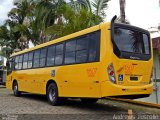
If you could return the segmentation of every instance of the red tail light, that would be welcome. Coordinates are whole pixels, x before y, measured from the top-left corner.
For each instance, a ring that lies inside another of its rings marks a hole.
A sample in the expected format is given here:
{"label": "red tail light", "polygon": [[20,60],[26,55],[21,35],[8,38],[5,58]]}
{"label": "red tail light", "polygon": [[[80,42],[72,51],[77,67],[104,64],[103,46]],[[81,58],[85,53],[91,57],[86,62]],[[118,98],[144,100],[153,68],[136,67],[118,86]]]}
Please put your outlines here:
{"label": "red tail light", "polygon": [[110,71],[109,75],[112,76],[114,75],[114,72],[112,71]]}
{"label": "red tail light", "polygon": [[115,84],[116,82],[115,74],[113,64],[110,64],[108,67],[108,75],[111,82]]}

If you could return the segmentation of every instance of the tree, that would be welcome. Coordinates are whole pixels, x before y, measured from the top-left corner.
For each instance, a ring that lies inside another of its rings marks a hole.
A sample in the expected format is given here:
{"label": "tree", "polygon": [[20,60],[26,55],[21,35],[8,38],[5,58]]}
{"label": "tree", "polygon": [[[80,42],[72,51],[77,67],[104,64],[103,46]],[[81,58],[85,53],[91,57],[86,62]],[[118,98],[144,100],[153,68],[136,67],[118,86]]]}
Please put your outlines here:
{"label": "tree", "polygon": [[15,38],[17,34],[13,34],[13,32],[8,30],[6,26],[4,25],[0,27],[0,39],[1,51],[1,55],[6,56],[4,57],[9,57],[9,55],[14,51],[14,47],[15,49],[17,45],[15,41]]}
{"label": "tree", "polygon": [[19,26],[19,28],[23,28],[24,27],[23,24],[26,17],[27,16],[30,14],[33,7],[32,5],[31,7],[31,3],[26,0],[22,0],[21,2],[16,2],[15,5],[16,7],[11,10],[8,14],[8,18],[5,22],[0,28],[0,44],[2,48],[2,53],[6,53],[7,58],[11,53],[13,53],[15,49],[19,49],[22,50],[28,47],[28,42],[25,38],[24,40],[25,37],[23,33],[24,32],[19,29],[20,30],[16,30]]}
{"label": "tree", "polygon": [[86,0],[78,0],[78,3],[85,8],[89,10],[87,11],[89,11],[102,18],[103,20],[105,16],[106,18],[106,14],[105,10],[106,10],[108,6],[108,2],[111,0],[92,0],[94,1]]}
{"label": "tree", "polygon": [[33,43],[38,44],[40,44],[48,41],[51,40],[52,36],[51,34],[47,34],[46,32],[48,28],[49,27],[55,24],[57,20],[59,22],[60,22],[61,16],[62,15],[58,13],[58,11],[61,7],[64,3],[65,4],[64,0],[56,0],[58,1],[52,0],[47,0],[43,1],[43,0],[37,4],[35,10],[35,21],[34,19],[31,23],[31,27],[33,31],[33,35],[36,35],[37,39],[36,38],[34,42],[33,40]]}
{"label": "tree", "polygon": [[[122,23],[121,16],[119,16],[118,18],[117,16],[116,22],[118,23]],[[125,17],[125,22],[123,23],[127,24],[130,24],[130,21],[126,18]]]}
{"label": "tree", "polygon": [[119,0],[120,8],[120,17],[121,23],[125,23],[125,2],[126,4],[125,0]]}
{"label": "tree", "polygon": [[[64,2],[64,0],[56,0],[58,1],[50,0],[43,0],[39,2],[38,2],[34,10],[34,19],[31,19],[29,29],[31,29],[30,35],[31,37],[30,38],[35,45],[40,44],[59,37],[87,28],[98,24],[101,23],[106,15],[105,12],[104,12],[108,5],[107,2],[110,0],[95,0],[92,2],[88,0],[81,0],[73,1],[75,0],[70,0],[69,3]],[[25,27],[20,26],[20,27],[25,29],[18,29],[21,31],[27,32],[25,31],[27,31]]]}
{"label": "tree", "polygon": [[108,4],[107,4],[109,0],[94,0],[93,2],[88,0],[81,0],[73,1],[75,0],[70,0],[70,2],[66,4],[62,4],[64,5],[60,7],[58,11],[59,16],[57,24],[50,26],[47,32],[53,33],[56,36],[54,37],[59,37],[73,33],[84,29],[101,23],[105,17],[106,16],[105,11],[107,8]]}
{"label": "tree", "polygon": [[63,0],[58,0],[57,2],[53,0],[40,0],[42,1],[37,1],[36,4],[36,6],[34,2],[34,8],[26,18],[29,22],[27,23],[30,23],[26,25],[24,24],[20,24],[15,27],[15,31],[19,31],[22,34],[35,45],[40,44],[46,42],[50,40],[51,36],[47,34],[46,33],[47,28],[52,25],[56,23],[55,22],[58,16],[57,10],[59,7],[60,6],[65,3]]}
{"label": "tree", "polygon": [[70,1],[66,3],[65,0],[18,0],[18,2],[15,2],[15,8],[14,8],[9,12],[8,17],[8,18],[3,26],[1,27],[3,32],[2,33],[0,37],[0,41],[1,46],[9,48],[11,50],[5,49],[7,50],[9,54],[13,52],[15,50],[13,49],[18,49],[22,50],[28,48],[28,44],[30,40],[34,45],[37,45],[51,40],[66,35],[73,33],[98,24],[102,22],[106,16],[105,11],[107,8],[108,4],[107,4],[109,0],[92,0],[94,1],[86,0],[67,0]]}

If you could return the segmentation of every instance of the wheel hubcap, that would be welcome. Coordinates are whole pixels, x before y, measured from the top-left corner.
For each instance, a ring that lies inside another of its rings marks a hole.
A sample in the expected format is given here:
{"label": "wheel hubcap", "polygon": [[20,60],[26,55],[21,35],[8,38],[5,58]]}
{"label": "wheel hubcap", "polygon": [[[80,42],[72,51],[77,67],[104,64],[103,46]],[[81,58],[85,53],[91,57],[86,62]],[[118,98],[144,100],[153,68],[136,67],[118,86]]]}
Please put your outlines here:
{"label": "wheel hubcap", "polygon": [[55,101],[56,95],[55,89],[51,88],[49,92],[49,97],[50,101]]}
{"label": "wheel hubcap", "polygon": [[16,93],[18,89],[18,86],[16,85],[14,85],[14,93]]}

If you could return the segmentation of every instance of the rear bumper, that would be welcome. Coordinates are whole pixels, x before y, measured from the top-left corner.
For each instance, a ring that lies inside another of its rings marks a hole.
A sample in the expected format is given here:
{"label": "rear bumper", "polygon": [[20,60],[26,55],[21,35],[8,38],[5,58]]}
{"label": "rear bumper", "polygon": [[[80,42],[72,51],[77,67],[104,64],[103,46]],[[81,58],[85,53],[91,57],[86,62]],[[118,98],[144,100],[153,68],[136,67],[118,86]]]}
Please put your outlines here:
{"label": "rear bumper", "polygon": [[[137,99],[137,98],[145,98],[145,97],[149,97],[150,96],[150,94],[120,95],[119,96],[111,96],[111,97],[113,97],[113,98],[123,98],[123,99]],[[109,97],[110,97],[110,96]]]}
{"label": "rear bumper", "polygon": [[151,94],[152,94],[153,88],[152,89],[153,83],[151,84],[140,86],[126,86],[118,85],[114,84],[109,81],[106,81],[102,83],[102,88],[101,86],[102,92],[102,97],[112,96],[122,98],[129,98],[134,99],[138,98],[147,97]]}

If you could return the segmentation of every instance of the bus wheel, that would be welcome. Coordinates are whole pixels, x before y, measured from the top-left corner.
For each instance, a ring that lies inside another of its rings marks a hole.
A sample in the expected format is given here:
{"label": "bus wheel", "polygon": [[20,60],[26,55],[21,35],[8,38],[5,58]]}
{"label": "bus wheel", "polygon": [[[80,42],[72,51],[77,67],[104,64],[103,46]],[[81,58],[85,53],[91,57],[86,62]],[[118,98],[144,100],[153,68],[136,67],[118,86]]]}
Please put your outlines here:
{"label": "bus wheel", "polygon": [[60,98],[58,96],[58,89],[56,85],[57,84],[52,83],[50,84],[49,85],[47,89],[47,98],[49,103],[54,106],[58,105],[60,102]]}
{"label": "bus wheel", "polygon": [[96,98],[81,98],[81,102],[87,104],[92,104],[97,102],[99,100]]}
{"label": "bus wheel", "polygon": [[13,92],[14,96],[18,97],[22,94],[21,93],[18,89],[18,84],[19,83],[15,82],[13,84]]}

